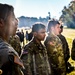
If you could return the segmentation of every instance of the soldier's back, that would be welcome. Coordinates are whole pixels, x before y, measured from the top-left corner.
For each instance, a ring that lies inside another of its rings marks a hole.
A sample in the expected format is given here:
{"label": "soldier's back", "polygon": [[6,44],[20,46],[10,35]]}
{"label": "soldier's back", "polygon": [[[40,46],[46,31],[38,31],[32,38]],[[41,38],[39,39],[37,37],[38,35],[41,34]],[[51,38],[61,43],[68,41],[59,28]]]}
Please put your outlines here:
{"label": "soldier's back", "polygon": [[18,53],[20,57],[21,51],[20,39],[16,34],[15,36],[10,38],[9,43],[15,50],[15,51],[19,52]]}

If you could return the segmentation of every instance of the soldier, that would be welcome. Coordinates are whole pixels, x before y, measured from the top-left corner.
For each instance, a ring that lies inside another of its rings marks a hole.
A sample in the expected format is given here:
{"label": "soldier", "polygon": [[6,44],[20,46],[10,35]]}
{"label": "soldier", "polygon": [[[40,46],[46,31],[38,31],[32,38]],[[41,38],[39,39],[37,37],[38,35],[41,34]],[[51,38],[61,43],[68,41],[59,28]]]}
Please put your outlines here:
{"label": "soldier", "polygon": [[16,50],[20,57],[21,51],[20,39],[18,35],[14,35],[16,36],[11,36],[9,40],[9,44]]}
{"label": "soldier", "polygon": [[60,34],[58,36],[62,42],[63,49],[65,60],[66,66],[66,70],[68,73],[68,61],[70,57],[69,47],[66,39],[61,33],[63,32],[63,27],[64,26],[60,25],[60,33],[59,31]]}
{"label": "soldier", "polygon": [[28,31],[26,31],[26,44],[28,41]]}
{"label": "soldier", "polygon": [[20,68],[24,67],[23,66],[23,62],[22,64],[20,57],[19,59],[19,56],[15,50],[8,44],[8,41],[10,37],[11,36],[15,35],[17,27],[17,19],[16,21],[14,13],[14,9],[11,5],[5,4],[1,4],[0,2],[0,75],[23,75],[23,74]]}
{"label": "soldier", "polygon": [[[75,39],[74,37],[72,44],[71,55],[72,60],[74,60],[75,62]],[[75,67],[71,66],[70,72],[74,70],[74,68]]]}
{"label": "soldier", "polygon": [[29,75],[50,75],[51,73],[50,66],[48,60],[47,52],[45,48],[41,42],[43,39],[44,41],[45,35],[45,26],[41,23],[35,23],[32,28],[33,37],[31,41],[24,47],[24,51],[21,57],[24,63],[24,65],[26,69],[26,73],[24,74]]}
{"label": "soldier", "polygon": [[21,33],[20,40],[21,42],[21,46],[24,47],[24,33],[22,28]]}
{"label": "soldier", "polygon": [[28,34],[28,40],[30,41],[31,40],[33,36],[32,31]]}
{"label": "soldier", "polygon": [[71,55],[71,57],[74,61],[75,59],[75,39],[74,37],[72,44]]}
{"label": "soldier", "polygon": [[59,34],[60,28],[60,23],[56,20],[52,20],[50,21],[49,21],[48,25],[48,29],[49,33],[47,37],[46,38],[45,42],[44,43],[47,49],[48,54],[50,63],[51,65],[52,75],[66,75],[66,70],[64,56],[62,46],[62,42],[61,41],[57,35]]}

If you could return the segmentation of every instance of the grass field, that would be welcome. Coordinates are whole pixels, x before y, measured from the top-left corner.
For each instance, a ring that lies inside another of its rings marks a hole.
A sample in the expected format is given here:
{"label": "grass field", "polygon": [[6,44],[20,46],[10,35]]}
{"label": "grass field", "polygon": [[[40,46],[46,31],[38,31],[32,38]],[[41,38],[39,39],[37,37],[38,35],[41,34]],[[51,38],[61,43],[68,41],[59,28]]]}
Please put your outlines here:
{"label": "grass field", "polygon": [[[63,34],[65,36],[69,46],[70,50],[70,54],[71,54],[72,42],[75,37],[75,29],[71,29],[65,28],[64,27],[62,35]],[[75,61],[72,60],[70,56],[69,62],[70,62],[72,66],[75,66]],[[70,73],[66,75],[75,75],[75,70]],[[30,32],[29,29],[28,32]],[[26,32],[26,31],[25,30],[25,32]]]}

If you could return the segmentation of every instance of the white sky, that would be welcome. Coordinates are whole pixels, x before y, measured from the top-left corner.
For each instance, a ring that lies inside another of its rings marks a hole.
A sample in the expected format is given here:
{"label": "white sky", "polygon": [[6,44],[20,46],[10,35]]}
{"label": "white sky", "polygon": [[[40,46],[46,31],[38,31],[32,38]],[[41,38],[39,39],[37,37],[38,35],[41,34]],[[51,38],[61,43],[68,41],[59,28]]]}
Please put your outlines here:
{"label": "white sky", "polygon": [[41,17],[45,17],[48,16],[48,12],[52,13],[51,14],[52,19],[54,17],[58,19],[61,14],[61,10],[62,10],[64,6],[68,6],[68,4],[71,3],[69,2],[73,0],[0,0],[0,3],[6,3],[14,6],[15,10],[15,13],[16,17],[24,16],[33,17],[38,17],[38,19],[41,15]]}

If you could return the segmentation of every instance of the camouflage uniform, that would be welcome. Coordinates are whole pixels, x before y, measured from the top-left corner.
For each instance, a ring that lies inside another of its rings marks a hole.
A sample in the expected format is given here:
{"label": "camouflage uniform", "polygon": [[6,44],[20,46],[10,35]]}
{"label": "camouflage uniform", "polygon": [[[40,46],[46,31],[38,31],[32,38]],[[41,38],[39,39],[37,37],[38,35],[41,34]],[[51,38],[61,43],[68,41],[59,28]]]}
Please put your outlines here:
{"label": "camouflage uniform", "polygon": [[70,58],[70,54],[68,44],[65,37],[61,34],[59,35],[58,36],[62,42],[63,49],[65,60],[66,67],[66,71],[68,71],[68,59]]}
{"label": "camouflage uniform", "polygon": [[[45,41],[46,42],[44,42],[48,52],[49,60],[51,65],[52,71],[52,75],[65,75],[66,69],[65,64],[63,51],[62,46],[62,44],[59,38],[51,33],[50,32]],[[52,44],[51,45],[51,43],[52,43]]]}
{"label": "camouflage uniform", "polygon": [[24,74],[29,75],[50,75],[51,72],[48,60],[47,53],[45,47],[40,43],[39,45],[35,40],[34,38],[32,41],[27,44],[24,48],[24,51],[21,57],[24,63],[24,65],[26,69],[26,73]]}
{"label": "camouflage uniform", "polygon": [[19,37],[16,35],[14,37],[10,37],[9,42],[9,43],[18,53],[20,57],[21,52],[21,48],[20,41]]}
{"label": "camouflage uniform", "polygon": [[74,61],[75,59],[75,39],[73,39],[72,46],[71,53],[71,57]]}
{"label": "camouflage uniform", "polygon": [[65,37],[61,34],[62,35],[58,35],[58,36],[62,42],[63,49],[64,51],[65,61],[69,61],[68,60],[70,56],[70,54],[68,44]]}
{"label": "camouflage uniform", "polygon": [[20,68],[24,67],[23,66],[23,64],[19,58],[18,54],[17,53],[9,44],[5,42],[1,39],[0,40],[0,70],[2,70],[2,74],[0,74],[1,75],[17,75],[15,74],[19,75],[23,75],[23,73]]}

